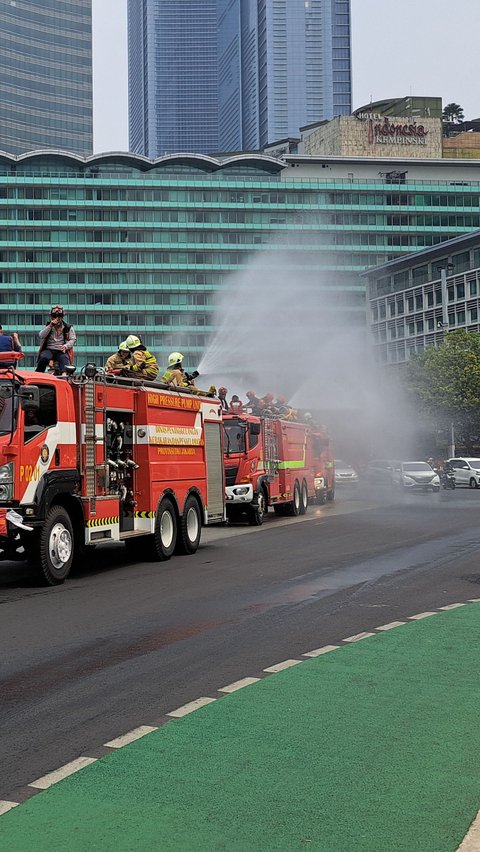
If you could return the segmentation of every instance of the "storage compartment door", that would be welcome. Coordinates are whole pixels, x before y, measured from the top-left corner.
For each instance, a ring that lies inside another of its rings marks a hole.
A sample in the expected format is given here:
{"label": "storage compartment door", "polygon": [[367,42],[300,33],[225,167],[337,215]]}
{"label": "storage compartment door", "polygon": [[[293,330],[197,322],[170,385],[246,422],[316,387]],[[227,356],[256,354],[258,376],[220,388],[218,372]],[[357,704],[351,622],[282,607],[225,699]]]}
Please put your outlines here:
{"label": "storage compartment door", "polygon": [[225,492],[223,462],[223,455],[220,430],[221,424],[208,422],[204,424],[205,436],[205,457],[207,469],[206,473],[207,485],[207,505],[208,519],[207,523],[224,520],[224,508]]}

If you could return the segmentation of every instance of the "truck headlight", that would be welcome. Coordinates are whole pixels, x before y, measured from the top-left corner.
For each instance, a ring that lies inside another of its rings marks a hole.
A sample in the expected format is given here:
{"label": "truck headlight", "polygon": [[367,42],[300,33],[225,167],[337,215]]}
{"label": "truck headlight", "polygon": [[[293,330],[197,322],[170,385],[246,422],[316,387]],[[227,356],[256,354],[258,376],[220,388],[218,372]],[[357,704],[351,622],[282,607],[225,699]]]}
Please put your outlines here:
{"label": "truck headlight", "polygon": [[236,488],[235,489],[235,493],[237,496],[241,496],[249,493],[249,489],[250,491],[249,487],[238,487]]}
{"label": "truck headlight", "polygon": [[13,484],[14,476],[14,469],[13,462],[11,462],[0,466],[0,483],[9,483]]}

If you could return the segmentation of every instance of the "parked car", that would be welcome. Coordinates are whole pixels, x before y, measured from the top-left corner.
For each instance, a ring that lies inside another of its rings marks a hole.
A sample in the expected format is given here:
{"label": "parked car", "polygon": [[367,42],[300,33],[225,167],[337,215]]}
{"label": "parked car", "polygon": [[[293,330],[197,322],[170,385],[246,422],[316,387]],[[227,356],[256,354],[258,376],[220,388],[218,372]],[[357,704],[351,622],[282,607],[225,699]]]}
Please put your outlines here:
{"label": "parked car", "polygon": [[365,473],[367,481],[373,484],[391,484],[393,471],[396,462],[391,460],[382,459],[378,460],[373,460],[368,463]]}
{"label": "parked car", "polygon": [[406,461],[404,462],[395,462],[392,475],[393,484],[407,490],[418,491],[426,491],[439,492],[440,488],[440,479],[438,473],[427,462],[421,461]]}
{"label": "parked car", "polygon": [[461,458],[451,458],[446,462],[452,470],[455,478],[455,485],[465,485],[474,488],[480,488],[480,458],[463,457]]}
{"label": "parked car", "polygon": [[335,467],[335,484],[358,484],[359,479],[358,474],[352,466],[339,459],[335,459],[334,463]]}

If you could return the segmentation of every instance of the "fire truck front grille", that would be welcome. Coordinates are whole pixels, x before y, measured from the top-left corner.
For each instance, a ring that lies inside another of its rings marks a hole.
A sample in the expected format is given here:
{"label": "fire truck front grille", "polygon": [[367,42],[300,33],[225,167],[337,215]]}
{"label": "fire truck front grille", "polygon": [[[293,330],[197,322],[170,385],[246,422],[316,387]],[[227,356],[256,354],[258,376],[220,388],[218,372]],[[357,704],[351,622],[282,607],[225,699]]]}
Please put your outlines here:
{"label": "fire truck front grille", "polygon": [[226,482],[226,486],[231,486],[235,485],[237,473],[238,473],[238,465],[236,466],[226,467],[225,472]]}

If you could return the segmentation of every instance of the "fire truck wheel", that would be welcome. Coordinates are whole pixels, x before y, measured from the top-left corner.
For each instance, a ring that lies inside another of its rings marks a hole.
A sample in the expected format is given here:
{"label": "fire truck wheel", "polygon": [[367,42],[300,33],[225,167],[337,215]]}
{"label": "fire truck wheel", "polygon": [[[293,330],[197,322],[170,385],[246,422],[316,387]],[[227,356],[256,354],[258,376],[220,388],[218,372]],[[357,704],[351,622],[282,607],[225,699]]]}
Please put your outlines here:
{"label": "fire truck wheel", "polygon": [[308,507],[308,490],[307,483],[303,479],[301,488],[300,507],[300,515],[306,514]]}
{"label": "fire truck wheel", "polygon": [[160,503],[157,512],[154,537],[155,549],[157,558],[161,561],[168,560],[172,555],[175,549],[177,536],[177,521],[174,507],[171,500],[165,496]]}
{"label": "fire truck wheel", "polygon": [[263,488],[261,488],[257,496],[257,502],[249,508],[248,515],[248,519],[249,525],[262,525],[263,523],[264,517],[267,511],[267,505],[265,492]]}
{"label": "fire truck wheel", "polygon": [[199,545],[201,534],[201,513],[197,499],[193,495],[189,495],[186,500],[182,517],[181,517],[177,541],[176,552],[180,554],[185,554],[189,555],[195,553]]}
{"label": "fire truck wheel", "polygon": [[53,506],[48,513],[40,533],[39,548],[40,565],[44,580],[49,585],[55,585],[63,583],[69,574],[71,569],[74,553],[74,542],[73,527],[69,515],[62,506]]}
{"label": "fire truck wheel", "polygon": [[285,505],[286,509],[286,513],[291,516],[298,516],[301,511],[301,496],[299,483],[296,479],[295,482],[293,496],[293,500]]}

